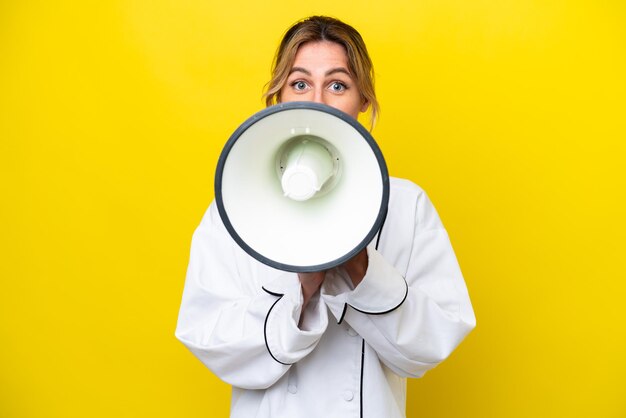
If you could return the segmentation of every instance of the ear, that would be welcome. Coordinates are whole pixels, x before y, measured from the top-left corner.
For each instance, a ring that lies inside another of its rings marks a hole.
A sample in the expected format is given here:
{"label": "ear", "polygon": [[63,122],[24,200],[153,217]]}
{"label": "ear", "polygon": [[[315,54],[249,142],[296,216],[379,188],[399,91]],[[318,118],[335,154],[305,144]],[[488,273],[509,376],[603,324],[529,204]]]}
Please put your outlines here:
{"label": "ear", "polygon": [[366,112],[370,105],[370,102],[366,100],[365,100],[362,105],[360,109],[361,114],[362,113]]}

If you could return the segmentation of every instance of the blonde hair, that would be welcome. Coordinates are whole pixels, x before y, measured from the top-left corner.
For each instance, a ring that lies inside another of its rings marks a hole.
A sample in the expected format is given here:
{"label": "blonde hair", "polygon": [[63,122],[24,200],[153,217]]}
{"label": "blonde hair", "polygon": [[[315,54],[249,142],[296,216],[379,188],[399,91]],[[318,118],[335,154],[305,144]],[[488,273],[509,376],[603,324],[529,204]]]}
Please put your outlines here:
{"label": "blonde hair", "polygon": [[272,76],[266,87],[266,91],[264,95],[267,107],[281,102],[281,90],[286,82],[294,62],[298,48],[303,44],[308,42],[331,41],[343,46],[347,54],[349,70],[355,82],[364,103],[369,103],[371,127],[372,129],[380,111],[378,102],[375,94],[373,65],[361,36],[353,27],[334,18],[323,16],[312,16],[298,22],[289,28],[284,35],[275,55],[272,67]]}

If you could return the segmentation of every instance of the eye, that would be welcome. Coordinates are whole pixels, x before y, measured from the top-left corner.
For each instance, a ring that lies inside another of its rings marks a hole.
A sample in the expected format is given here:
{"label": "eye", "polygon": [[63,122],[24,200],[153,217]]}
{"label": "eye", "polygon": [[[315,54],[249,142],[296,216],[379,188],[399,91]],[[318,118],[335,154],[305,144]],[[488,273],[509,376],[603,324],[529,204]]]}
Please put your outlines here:
{"label": "eye", "polygon": [[297,80],[299,81],[292,82],[291,85],[296,91],[303,91],[308,87],[307,83],[301,80]]}
{"label": "eye", "polygon": [[348,88],[346,84],[342,82],[338,81],[334,81],[336,82],[332,82],[329,87],[330,90],[336,93],[340,93],[344,91]]}

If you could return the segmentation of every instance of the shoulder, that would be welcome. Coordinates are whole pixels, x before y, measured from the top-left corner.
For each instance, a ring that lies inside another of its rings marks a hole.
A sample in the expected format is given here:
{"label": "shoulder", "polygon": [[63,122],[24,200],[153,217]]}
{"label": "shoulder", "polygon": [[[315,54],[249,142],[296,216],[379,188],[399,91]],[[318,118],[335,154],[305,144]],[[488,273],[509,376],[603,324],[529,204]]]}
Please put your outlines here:
{"label": "shoulder", "polygon": [[409,180],[400,178],[390,177],[390,209],[396,207],[416,207],[419,200],[423,199],[425,192],[421,187]]}
{"label": "shoulder", "polygon": [[220,231],[226,233],[226,228],[219,213],[219,211],[215,200],[212,200],[210,204],[206,210],[200,222],[199,229],[215,229]]}
{"label": "shoulder", "polygon": [[390,190],[392,194],[399,195],[403,197],[411,197],[415,198],[422,194],[424,194],[424,190],[419,186],[410,180],[399,178],[394,177],[390,177]]}
{"label": "shoulder", "polygon": [[228,232],[226,227],[223,222],[216,205],[215,201],[212,201],[204,213],[193,234],[193,240],[198,240],[208,242],[208,241],[215,242],[220,242],[220,245],[231,245],[232,238]]}
{"label": "shoulder", "polygon": [[415,222],[423,227],[441,227],[439,218],[434,206],[425,191],[419,186],[410,180],[392,177],[390,177],[390,190],[389,213],[405,213],[410,212]]}

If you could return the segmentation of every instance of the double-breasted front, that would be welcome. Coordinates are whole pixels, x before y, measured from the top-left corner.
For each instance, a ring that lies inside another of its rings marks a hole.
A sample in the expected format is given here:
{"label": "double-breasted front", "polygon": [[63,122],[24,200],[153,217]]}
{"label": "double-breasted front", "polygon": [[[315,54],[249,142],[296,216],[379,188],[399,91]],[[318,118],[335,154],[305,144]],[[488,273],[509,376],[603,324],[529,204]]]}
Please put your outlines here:
{"label": "double-breasted front", "polygon": [[213,202],[193,235],[191,253],[176,335],[213,373],[233,386],[231,417],[306,418],[331,417],[394,418],[405,417],[406,377],[419,377],[445,359],[475,326],[475,319],[466,286],[448,237],[436,211],[424,191],[409,181],[392,178],[388,214],[376,249],[376,238],[367,248],[368,268],[363,280],[354,288],[350,279],[340,267],[328,271],[321,289],[302,313],[302,292],[297,274],[279,271],[260,263],[239,248],[227,232]]}

